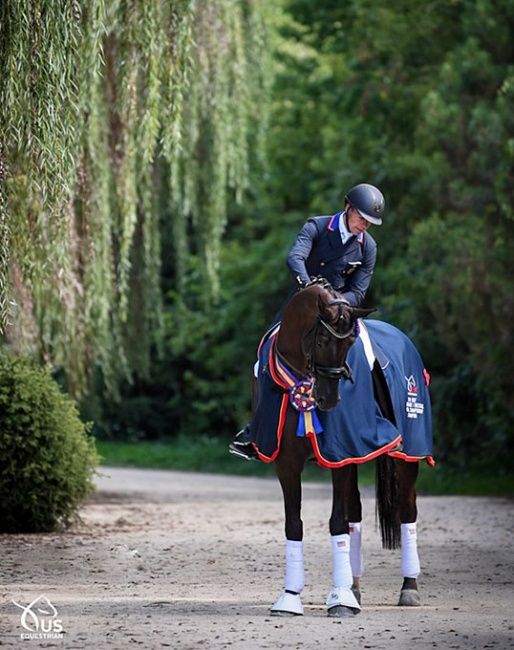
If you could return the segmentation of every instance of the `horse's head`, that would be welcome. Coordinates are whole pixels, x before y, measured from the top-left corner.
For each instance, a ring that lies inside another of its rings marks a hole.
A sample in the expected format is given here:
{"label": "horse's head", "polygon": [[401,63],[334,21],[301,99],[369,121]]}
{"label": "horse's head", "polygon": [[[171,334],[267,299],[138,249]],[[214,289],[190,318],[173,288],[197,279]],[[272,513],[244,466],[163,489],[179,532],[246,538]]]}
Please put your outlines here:
{"label": "horse's head", "polygon": [[351,378],[351,371],[346,363],[347,354],[356,337],[356,320],[372,313],[373,309],[354,309],[334,291],[328,283],[319,281],[301,290],[288,304],[284,311],[277,347],[289,362],[290,367],[306,376],[312,376],[314,380],[313,395],[320,410],[329,410],[335,407],[339,399],[339,381],[343,378]]}

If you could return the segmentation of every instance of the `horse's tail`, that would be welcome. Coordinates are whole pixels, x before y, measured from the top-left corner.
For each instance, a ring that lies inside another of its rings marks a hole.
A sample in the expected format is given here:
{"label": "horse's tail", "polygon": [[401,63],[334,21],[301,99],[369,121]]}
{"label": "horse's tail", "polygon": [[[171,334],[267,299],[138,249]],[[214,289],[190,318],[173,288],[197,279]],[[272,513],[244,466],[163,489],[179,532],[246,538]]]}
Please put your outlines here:
{"label": "horse's tail", "polygon": [[[398,512],[399,498],[399,490],[395,459],[386,454],[381,454],[376,460],[376,513],[380,525],[383,548],[392,550],[401,547],[401,530]],[[372,373],[372,379],[375,398],[385,417],[396,427],[394,409],[389,389],[383,372],[379,363],[375,360]]]}
{"label": "horse's tail", "polygon": [[386,454],[381,454],[376,461],[376,475],[375,480],[376,486],[376,513],[380,527],[382,539],[382,544],[383,548],[393,550],[399,548],[401,544],[401,535],[400,522],[398,514],[399,493],[398,480],[394,458]]}

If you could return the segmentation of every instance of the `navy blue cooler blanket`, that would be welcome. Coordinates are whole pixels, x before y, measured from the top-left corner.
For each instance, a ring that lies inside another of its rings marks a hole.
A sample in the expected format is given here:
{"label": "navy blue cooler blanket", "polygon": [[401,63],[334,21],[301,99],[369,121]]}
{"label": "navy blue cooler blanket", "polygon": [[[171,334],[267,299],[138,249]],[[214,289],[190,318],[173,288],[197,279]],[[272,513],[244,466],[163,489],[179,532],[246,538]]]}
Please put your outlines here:
{"label": "navy blue cooler blanket", "polygon": [[318,464],[325,467],[338,467],[351,463],[365,462],[385,453],[411,461],[426,459],[432,466],[432,425],[430,400],[427,383],[429,378],[419,354],[413,344],[400,330],[385,322],[367,319],[365,325],[380,363],[390,391],[397,426],[384,418],[374,397],[370,364],[365,352],[362,337],[358,337],[349,352],[347,360],[352,370],[355,381],[342,380],[339,387],[341,400],[332,411],[322,411],[307,404],[298,412],[290,406],[291,393],[298,402],[298,387],[305,383],[297,380],[279,362],[274,353],[276,334],[262,341],[259,350],[259,371],[256,409],[250,425],[249,440],[254,443],[260,459],[272,463],[279,451],[281,438],[287,412],[298,417],[297,433],[310,438]]}

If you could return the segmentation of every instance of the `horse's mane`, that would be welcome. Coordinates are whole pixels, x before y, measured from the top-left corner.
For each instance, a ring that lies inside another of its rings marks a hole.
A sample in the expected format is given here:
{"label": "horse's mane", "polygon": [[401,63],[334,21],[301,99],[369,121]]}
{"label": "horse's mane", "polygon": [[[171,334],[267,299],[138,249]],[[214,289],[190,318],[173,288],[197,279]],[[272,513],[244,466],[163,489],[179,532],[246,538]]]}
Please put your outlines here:
{"label": "horse's mane", "polygon": [[334,289],[331,284],[327,279],[322,276],[316,276],[310,280],[310,282],[304,284],[302,288],[306,288],[310,287],[314,285],[320,285],[325,289],[334,291]]}
{"label": "horse's mane", "polygon": [[334,296],[338,295],[337,291],[336,291],[328,280],[322,276],[317,276],[312,278],[310,282],[303,285],[302,290],[314,286],[319,286],[324,289],[330,293]]}

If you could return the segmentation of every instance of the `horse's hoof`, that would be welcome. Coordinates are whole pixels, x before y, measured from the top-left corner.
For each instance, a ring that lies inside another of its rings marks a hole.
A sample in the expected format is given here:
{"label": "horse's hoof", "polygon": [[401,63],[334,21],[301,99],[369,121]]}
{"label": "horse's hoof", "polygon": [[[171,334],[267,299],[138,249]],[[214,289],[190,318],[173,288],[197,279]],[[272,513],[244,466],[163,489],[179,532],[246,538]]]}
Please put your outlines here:
{"label": "horse's hoof", "polygon": [[343,617],[354,616],[360,612],[360,605],[354,593],[353,589],[346,587],[341,587],[337,588],[333,588],[329,593],[326,603],[329,617]]}
{"label": "horse's hoof", "polygon": [[300,596],[299,594],[292,594],[284,591],[270,608],[270,612],[272,616],[296,616],[303,615],[304,611]]}
{"label": "horse's hoof", "polygon": [[352,617],[360,613],[360,609],[340,605],[336,605],[336,606],[329,608],[327,613],[328,617],[335,618]]}
{"label": "horse's hoof", "polygon": [[419,592],[414,589],[402,589],[400,595],[398,606],[406,606],[417,607],[421,606],[421,602]]}

